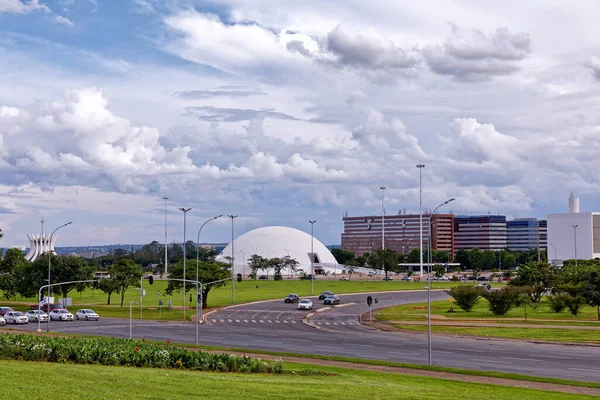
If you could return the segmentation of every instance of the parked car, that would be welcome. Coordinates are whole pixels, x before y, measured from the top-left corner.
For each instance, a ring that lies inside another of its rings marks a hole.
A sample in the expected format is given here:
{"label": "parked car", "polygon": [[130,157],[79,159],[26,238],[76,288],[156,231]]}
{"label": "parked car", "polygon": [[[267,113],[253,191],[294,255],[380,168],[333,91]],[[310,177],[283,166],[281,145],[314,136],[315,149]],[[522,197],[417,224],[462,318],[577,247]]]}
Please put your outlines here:
{"label": "parked car", "polygon": [[82,319],[87,321],[88,320],[94,320],[98,321],[99,320],[99,316],[97,313],[90,309],[81,309],[77,311],[75,315],[75,319],[79,320]]}
{"label": "parked car", "polygon": [[324,304],[333,305],[340,304],[340,298],[336,295],[329,295],[331,296],[327,296],[324,300]]}
{"label": "parked car", "polygon": [[491,288],[491,284],[486,282],[481,282],[477,284],[476,287],[481,287],[487,290],[490,290]]}
{"label": "parked car", "polygon": [[44,311],[38,310],[31,310],[24,314],[28,317],[29,322],[39,322],[37,321],[43,322],[47,322],[49,318],[48,313],[47,315]]}
{"label": "parked car", "polygon": [[301,280],[317,280],[316,276],[314,276],[310,274],[309,275],[305,275],[300,277]]}
{"label": "parked car", "polygon": [[284,300],[285,303],[295,303],[299,302],[299,296],[296,294],[288,294],[288,295]]}
{"label": "parked car", "polygon": [[477,279],[477,281],[484,282],[489,280],[488,277],[484,276],[479,276]]}
{"label": "parked car", "polygon": [[6,323],[6,321],[3,316],[0,316],[0,326],[4,326]]}
{"label": "parked car", "polygon": [[74,320],[74,316],[66,309],[56,309],[51,311],[49,315],[51,320],[66,321],[72,321]]}
{"label": "parked car", "polygon": [[266,275],[261,275],[260,277],[259,275],[259,280],[268,280],[268,276]]}
{"label": "parked car", "polygon": [[401,281],[410,281],[412,280],[411,277],[405,276],[401,278]]}
{"label": "parked car", "polygon": [[319,300],[323,300],[327,297],[334,294],[333,292],[329,291],[326,291],[322,292],[319,296]]}
{"label": "parked car", "polygon": [[349,281],[349,277],[345,276],[343,276],[338,280],[343,281]]}
{"label": "parked car", "polygon": [[14,311],[11,307],[0,307],[0,316],[4,316],[5,314],[9,312]]}
{"label": "parked car", "polygon": [[393,278],[390,276],[385,276],[383,279],[383,281],[393,281]]}
{"label": "parked car", "polygon": [[11,312],[7,312],[4,316],[6,323],[19,324],[28,324],[29,321],[27,316],[23,313],[19,311],[9,311]]}
{"label": "parked car", "polygon": [[313,306],[313,304],[311,300],[309,299],[303,299],[299,301],[298,305],[298,309],[301,310],[312,310]]}

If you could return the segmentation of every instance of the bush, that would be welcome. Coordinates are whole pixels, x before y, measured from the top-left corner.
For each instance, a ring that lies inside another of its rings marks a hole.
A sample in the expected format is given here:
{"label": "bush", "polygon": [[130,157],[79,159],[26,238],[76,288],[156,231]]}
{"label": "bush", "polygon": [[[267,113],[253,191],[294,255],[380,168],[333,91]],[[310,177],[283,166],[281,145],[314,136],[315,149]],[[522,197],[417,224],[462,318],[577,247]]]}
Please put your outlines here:
{"label": "bush", "polygon": [[561,294],[556,296],[564,303],[566,307],[573,316],[577,316],[579,314],[581,307],[586,304],[585,298],[581,295]]}
{"label": "bush", "polygon": [[501,316],[505,314],[512,309],[515,305],[520,294],[521,290],[516,290],[511,287],[505,287],[499,290],[488,291],[482,295],[488,300],[489,304],[489,310],[495,315]]}
{"label": "bush", "polygon": [[283,365],[281,361],[268,361],[226,354],[214,354],[157,344],[151,344],[147,342],[113,338],[100,339],[49,337],[41,337],[33,335],[22,335],[0,334],[0,359],[9,359],[29,361],[70,363],[77,364],[93,364],[140,367],[185,369],[201,371],[235,372],[248,373],[283,373]]}
{"label": "bush", "polygon": [[456,286],[446,291],[455,300],[457,305],[466,312],[470,312],[477,302],[481,297],[484,291],[481,287],[468,286]]}
{"label": "bush", "polygon": [[549,300],[551,310],[556,313],[561,313],[566,307],[566,305],[564,301],[560,296],[561,295],[550,295],[552,296],[547,296],[548,302]]}

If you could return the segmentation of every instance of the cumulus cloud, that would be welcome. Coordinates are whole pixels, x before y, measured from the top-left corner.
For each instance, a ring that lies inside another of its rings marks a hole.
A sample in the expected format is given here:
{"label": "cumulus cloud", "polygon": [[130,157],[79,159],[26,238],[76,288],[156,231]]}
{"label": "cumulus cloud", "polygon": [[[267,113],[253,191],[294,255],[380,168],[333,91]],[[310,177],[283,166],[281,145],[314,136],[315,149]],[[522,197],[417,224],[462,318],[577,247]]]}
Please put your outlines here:
{"label": "cumulus cloud", "polygon": [[147,0],[135,0],[135,4],[139,7],[139,10],[143,13],[149,14],[153,14],[157,12],[154,6]]}
{"label": "cumulus cloud", "polygon": [[585,65],[593,74],[596,79],[600,80],[600,58],[594,56],[589,60],[585,63]]}
{"label": "cumulus cloud", "polygon": [[509,75],[519,70],[517,62],[526,58],[531,52],[531,42],[528,34],[523,32],[514,34],[505,28],[497,28],[493,34],[487,35],[479,30],[473,29],[464,29],[452,24],[452,35],[441,45],[424,47],[423,55],[427,64],[435,73],[452,76],[457,80],[470,81],[481,81],[488,80],[496,76]]}
{"label": "cumulus cloud", "polygon": [[50,9],[46,5],[39,3],[39,0],[30,0],[29,2],[25,2],[20,0],[0,0],[0,13],[26,14],[35,11],[41,11],[50,12]]}
{"label": "cumulus cloud", "polygon": [[[287,43],[287,49],[319,62],[360,73],[374,81],[388,81],[397,79],[401,75],[405,75],[418,64],[418,60],[402,48],[397,46],[393,41],[386,39],[371,30],[353,32],[342,24],[338,25],[324,37],[314,42],[298,40],[293,40]],[[318,44],[315,49],[314,43]]]}
{"label": "cumulus cloud", "polygon": [[74,25],[72,21],[65,17],[58,15],[57,14],[54,18],[54,20],[56,23],[71,27],[75,26]]}

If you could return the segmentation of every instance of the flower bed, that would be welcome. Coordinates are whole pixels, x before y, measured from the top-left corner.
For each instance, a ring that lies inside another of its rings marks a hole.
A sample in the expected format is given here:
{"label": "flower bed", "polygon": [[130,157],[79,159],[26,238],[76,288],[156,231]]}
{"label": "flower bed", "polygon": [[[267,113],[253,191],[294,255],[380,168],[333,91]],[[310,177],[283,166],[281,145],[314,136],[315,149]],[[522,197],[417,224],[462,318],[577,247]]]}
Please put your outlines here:
{"label": "flower bed", "polygon": [[63,337],[44,337],[29,335],[0,334],[0,359],[83,364],[91,364],[157,368],[170,368],[206,371],[251,373],[283,373],[283,365],[282,361],[269,361],[226,354],[215,354],[173,347],[168,345],[152,344],[147,342],[113,338],[100,339]]}

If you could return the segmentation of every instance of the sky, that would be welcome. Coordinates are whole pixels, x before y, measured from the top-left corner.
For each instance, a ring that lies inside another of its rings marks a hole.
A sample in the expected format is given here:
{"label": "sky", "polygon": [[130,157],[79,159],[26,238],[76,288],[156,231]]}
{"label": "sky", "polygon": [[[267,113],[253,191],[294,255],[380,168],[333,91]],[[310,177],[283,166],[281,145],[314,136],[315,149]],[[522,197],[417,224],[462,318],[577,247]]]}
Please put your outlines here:
{"label": "sky", "polygon": [[72,220],[58,235],[57,246],[164,241],[164,195],[168,200],[168,242],[183,240],[183,214],[178,207],[189,207],[186,239],[196,240],[199,226],[210,217],[225,214],[205,227],[200,242],[230,242],[233,214],[235,236],[262,226],[284,225],[310,232],[309,220],[315,220],[314,235],[325,244],[340,244],[343,215],[381,215],[382,185],[386,214],[419,213],[419,172],[415,165],[422,163],[422,208],[430,210],[451,197],[457,200],[440,210],[460,214],[503,214],[508,218],[545,217],[547,213],[567,211],[570,191],[581,198],[581,211],[599,211],[600,129],[600,2],[596,0],[561,1],[506,0],[502,2],[422,0],[277,1],[273,0],[0,0],[0,227],[4,234],[0,246],[27,246],[26,233],[40,231],[43,217],[45,232]]}

